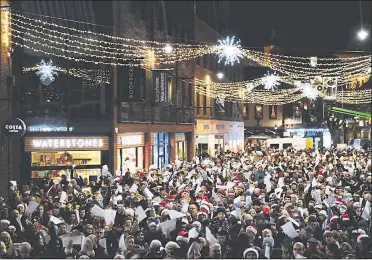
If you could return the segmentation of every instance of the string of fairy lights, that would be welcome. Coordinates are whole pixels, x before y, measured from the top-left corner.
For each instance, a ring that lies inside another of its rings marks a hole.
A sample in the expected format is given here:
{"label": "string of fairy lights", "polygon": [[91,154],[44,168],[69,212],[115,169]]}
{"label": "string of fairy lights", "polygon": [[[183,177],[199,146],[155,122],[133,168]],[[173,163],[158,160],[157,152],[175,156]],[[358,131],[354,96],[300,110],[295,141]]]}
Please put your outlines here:
{"label": "string of fairy lights", "polygon": [[[320,77],[323,81],[336,82],[336,87],[355,88],[367,82],[371,74],[371,55],[362,55],[350,57],[340,57],[332,58],[291,56],[279,54],[268,53],[242,48],[240,41],[231,36],[214,44],[199,44],[169,43],[120,37],[107,34],[78,29],[26,16],[18,12],[10,12],[11,25],[7,29],[13,34],[10,43],[48,56],[61,58],[78,62],[115,66],[141,66],[148,69],[156,66],[194,59],[205,55],[214,54],[218,55],[218,62],[230,66],[240,62],[245,59],[250,60],[275,71],[275,73],[269,73],[262,78],[246,81],[226,83],[222,82],[214,82],[198,79],[194,80],[196,92],[214,99],[238,102],[259,103],[266,105],[280,105],[293,102],[305,98],[313,100],[319,97],[324,97],[315,84],[315,79]],[[336,91],[335,97],[337,102],[354,104],[370,102],[371,89],[356,91]],[[99,70],[70,69],[69,74],[97,84],[110,82],[110,72]],[[24,71],[38,71],[38,66],[28,67]],[[281,83],[293,86],[289,89],[280,89]],[[67,73],[66,69],[54,67],[56,72]],[[264,90],[255,89],[262,85]],[[141,61],[133,64],[131,60]]]}

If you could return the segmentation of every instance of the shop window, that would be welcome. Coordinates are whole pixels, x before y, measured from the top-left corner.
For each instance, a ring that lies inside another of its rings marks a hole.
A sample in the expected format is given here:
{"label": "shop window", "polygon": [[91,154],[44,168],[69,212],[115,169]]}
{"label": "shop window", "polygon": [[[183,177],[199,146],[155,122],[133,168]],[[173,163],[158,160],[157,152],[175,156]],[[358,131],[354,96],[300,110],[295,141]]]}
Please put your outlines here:
{"label": "shop window", "polygon": [[292,143],[283,143],[283,149],[288,149],[286,148],[292,147]]}
{"label": "shop window", "polygon": [[136,168],[144,169],[144,148],[142,147],[131,147],[133,148],[128,148],[118,149],[118,161],[121,165],[121,169],[124,173],[128,168],[131,172],[135,171],[135,167]]}
{"label": "shop window", "polygon": [[186,142],[182,141],[183,142],[178,142],[176,143],[177,155],[178,159],[182,161],[187,160],[187,151]]}
{"label": "shop window", "polygon": [[101,151],[67,151],[63,152],[31,152],[31,166],[34,167],[57,166],[80,165],[101,165]]}
{"label": "shop window", "polygon": [[154,136],[154,144],[152,148],[152,164],[154,165],[158,168],[164,168],[169,162],[169,156],[170,158],[169,151],[169,145],[168,147],[169,141],[169,134],[167,133],[161,132],[163,133],[155,133]]}

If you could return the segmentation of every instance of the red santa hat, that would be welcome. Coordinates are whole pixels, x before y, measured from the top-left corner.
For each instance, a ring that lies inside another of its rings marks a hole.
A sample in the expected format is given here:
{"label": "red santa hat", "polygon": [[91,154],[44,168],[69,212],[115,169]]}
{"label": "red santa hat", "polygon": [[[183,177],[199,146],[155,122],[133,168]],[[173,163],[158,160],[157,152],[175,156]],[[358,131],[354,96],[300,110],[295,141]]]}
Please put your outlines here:
{"label": "red santa hat", "polygon": [[177,243],[178,241],[182,241],[186,243],[188,243],[189,242],[188,233],[183,231],[180,231],[178,234],[178,235],[176,239]]}
{"label": "red santa hat", "polygon": [[210,209],[208,205],[206,204],[201,204],[200,209],[200,213],[204,213],[208,216],[210,213]]}
{"label": "red santa hat", "polygon": [[357,239],[357,243],[359,243],[361,238],[368,238],[369,236],[365,234],[362,234],[358,236]]}
{"label": "red santa hat", "polygon": [[337,219],[338,219],[340,218],[336,215],[331,215],[330,220],[331,222]]}
{"label": "red santa hat", "polygon": [[210,203],[208,197],[207,196],[203,196],[202,199],[201,204],[209,204]]}
{"label": "red santa hat", "polygon": [[167,203],[166,201],[163,201],[158,204],[164,208],[166,207]]}
{"label": "red santa hat", "polygon": [[344,214],[341,218],[342,221],[349,221],[350,219],[348,214]]}
{"label": "red santa hat", "polygon": [[251,225],[252,226],[248,226],[246,229],[247,232],[250,231],[255,235],[257,235],[257,231],[258,232],[256,227]]}

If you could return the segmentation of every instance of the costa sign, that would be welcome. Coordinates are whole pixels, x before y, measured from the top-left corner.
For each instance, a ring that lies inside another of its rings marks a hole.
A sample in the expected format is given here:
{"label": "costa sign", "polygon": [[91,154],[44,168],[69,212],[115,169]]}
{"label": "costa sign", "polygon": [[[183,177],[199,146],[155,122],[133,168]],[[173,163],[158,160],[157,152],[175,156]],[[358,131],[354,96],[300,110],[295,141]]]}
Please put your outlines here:
{"label": "costa sign", "polygon": [[24,122],[24,121],[19,118],[14,118],[16,119],[8,119],[3,125],[2,130],[5,135],[9,137],[22,137],[26,132],[26,126]]}

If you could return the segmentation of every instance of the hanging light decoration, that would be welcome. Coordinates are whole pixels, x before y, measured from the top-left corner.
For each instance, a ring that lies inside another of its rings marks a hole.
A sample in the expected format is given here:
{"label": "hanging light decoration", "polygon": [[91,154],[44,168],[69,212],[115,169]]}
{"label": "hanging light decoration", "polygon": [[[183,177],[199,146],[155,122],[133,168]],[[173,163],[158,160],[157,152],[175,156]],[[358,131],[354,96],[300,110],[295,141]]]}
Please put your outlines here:
{"label": "hanging light decoration", "polygon": [[219,64],[222,60],[225,60],[225,65],[233,65],[236,63],[240,63],[240,59],[243,58],[243,53],[242,48],[240,42],[240,40],[235,41],[235,36],[232,37],[228,37],[224,40],[218,40],[217,53],[218,57],[219,55],[219,61],[218,59]]}
{"label": "hanging light decoration", "polygon": [[52,60],[49,60],[49,62],[45,62],[43,59],[38,63],[36,64],[37,70],[35,74],[38,76],[39,76],[40,81],[42,84],[47,86],[53,83],[55,79],[55,76],[58,76],[58,72],[57,72],[59,68],[53,64]]}
{"label": "hanging light decoration", "polygon": [[313,87],[310,83],[302,83],[300,89],[301,87],[302,94],[303,92],[304,97],[308,98],[310,101],[314,101],[315,100],[319,97],[320,93],[320,92]]}
{"label": "hanging light decoration", "polygon": [[262,84],[264,85],[264,89],[273,91],[277,89],[277,85],[278,87],[280,84],[278,81],[278,77],[275,72],[272,74],[271,74],[268,72],[262,79]]}

